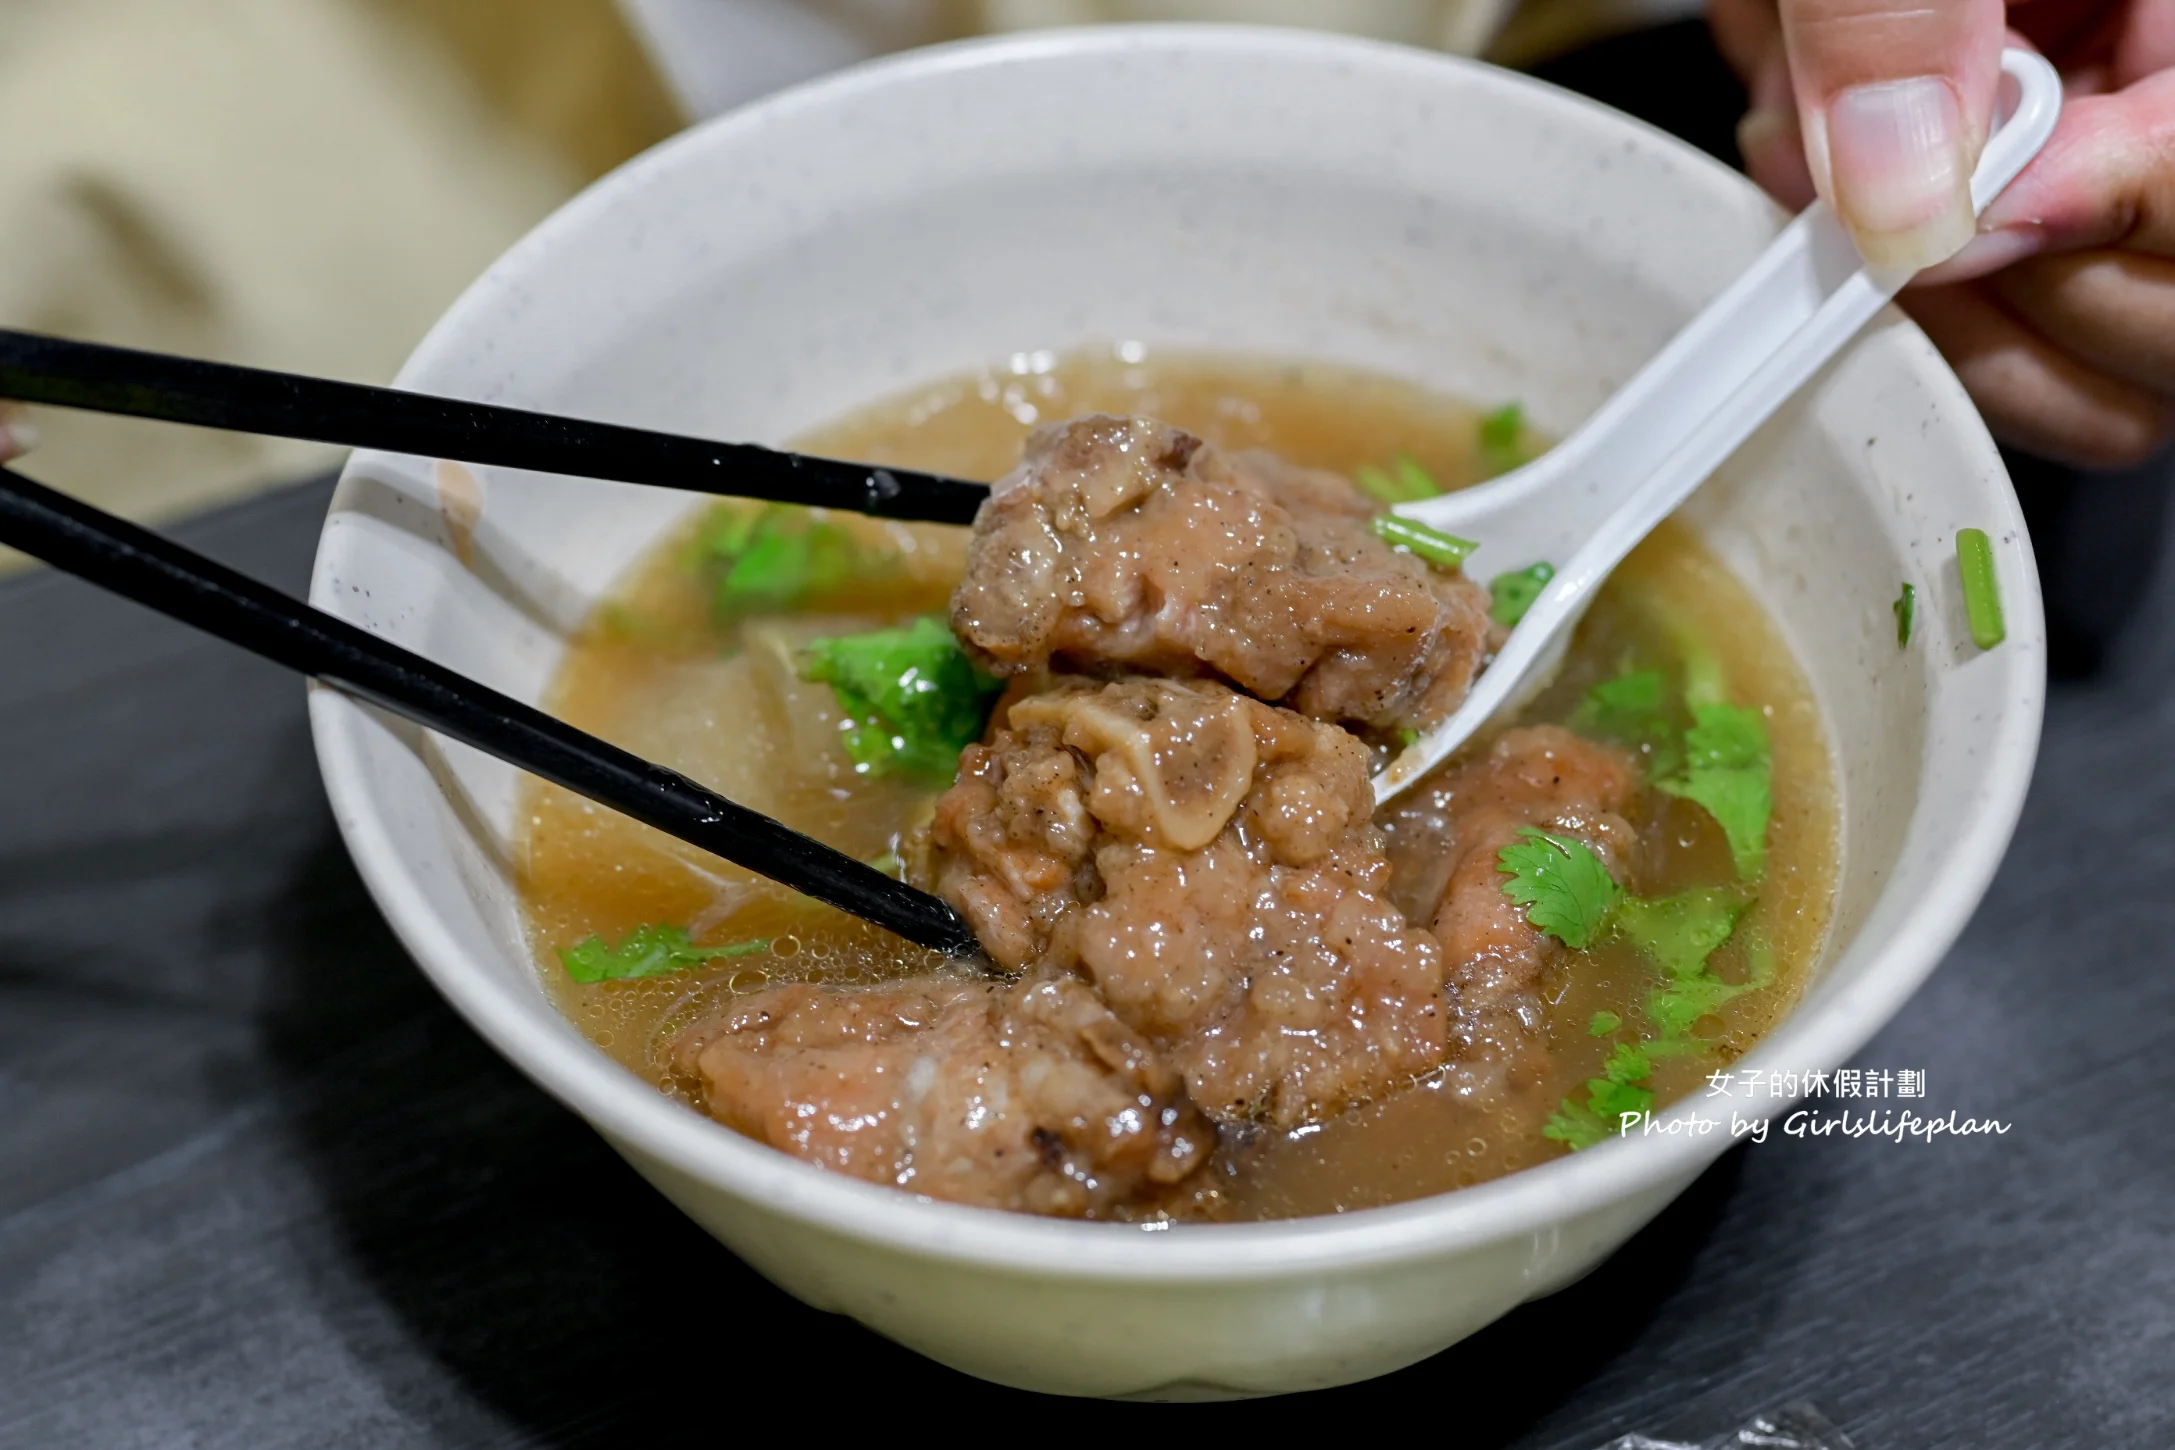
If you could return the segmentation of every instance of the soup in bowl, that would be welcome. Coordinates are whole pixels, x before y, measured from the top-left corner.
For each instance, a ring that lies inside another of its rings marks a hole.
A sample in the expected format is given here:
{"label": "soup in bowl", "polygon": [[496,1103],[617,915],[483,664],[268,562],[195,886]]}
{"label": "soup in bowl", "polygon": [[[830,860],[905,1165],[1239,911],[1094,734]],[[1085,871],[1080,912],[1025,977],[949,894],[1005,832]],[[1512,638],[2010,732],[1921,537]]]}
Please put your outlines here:
{"label": "soup in bowl", "polygon": [[[1978,420],[1922,336],[1890,316],[1757,438],[1613,578],[1552,683],[1513,721],[1377,812],[1365,776],[1485,669],[1531,574],[1466,579],[1453,546],[1377,526],[1385,502],[1508,468],[1571,427],[1766,241],[1777,219],[1741,179],[1610,113],[1509,75],[1393,48],[1249,31],[1166,29],[1052,36],[936,51],[850,72],[709,125],[630,165],[545,224],[470,290],[402,373],[405,386],[1004,480],[973,533],[358,454],[327,522],[315,600],[939,892],[976,925],[992,965],[966,973],[482,758],[319,692],[312,711],[336,813],[366,880],[418,960],[478,1028],[707,1228],[789,1289],[975,1374],[1060,1392],[1176,1396],[1273,1392],[1350,1380],[1413,1361],[1592,1266],[1728,1144],[1690,1131],[1701,1081],[1740,1062],[1800,1073],[1833,1069],[1892,1013],[1961,927],[2014,825],[2036,736],[2041,676],[2037,600],[2016,505]],[[1961,619],[1953,535],[1971,525],[1995,539],[2011,638],[1981,652]],[[1891,606],[1906,582],[1921,603],[1906,642]]]}
{"label": "soup in bowl", "polygon": [[549,784],[526,793],[523,891],[542,981],[591,1039],[663,1092],[808,1162],[942,1199],[1064,1216],[1217,1221],[1347,1211],[1450,1190],[1596,1144],[1730,1064],[1797,998],[1823,943],[1835,878],[1834,790],[1817,708],[1785,642],[1750,596],[1685,528],[1667,528],[1615,575],[1547,691],[1380,811],[1367,775],[1458,700],[1531,595],[1532,569],[1505,571],[1484,591],[1450,555],[1420,558],[1378,534],[1386,501],[1513,467],[1538,446],[1512,404],[1488,412],[1353,368],[1196,356],[1165,360],[1133,342],[1077,357],[1042,356],[909,392],[799,440],[815,451],[1002,481],[972,533],[772,505],[718,503],[659,544],[576,635],[545,703],[557,714],[939,893],[977,928],[994,969],[971,973]]}

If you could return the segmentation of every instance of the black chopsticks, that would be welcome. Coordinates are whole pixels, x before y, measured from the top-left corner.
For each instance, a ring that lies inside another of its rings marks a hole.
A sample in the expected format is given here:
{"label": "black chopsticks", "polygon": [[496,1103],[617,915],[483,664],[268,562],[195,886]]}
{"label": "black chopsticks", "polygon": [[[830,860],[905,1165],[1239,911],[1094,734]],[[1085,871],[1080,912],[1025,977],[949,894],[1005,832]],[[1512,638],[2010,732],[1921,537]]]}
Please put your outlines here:
{"label": "black chopsticks", "polygon": [[808,456],[744,443],[726,443],[392,389],[366,386],[0,329],[0,398],[470,463],[583,476],[707,493],[843,509],[896,519],[968,524],[988,491],[986,485],[935,475]]}
{"label": "black chopsticks", "polygon": [[764,876],[894,932],[908,940],[959,957],[977,956],[979,947],[965,922],[945,903],[664,767],[655,765],[159,536],[0,468],[0,541],[109,590],[490,754]]}

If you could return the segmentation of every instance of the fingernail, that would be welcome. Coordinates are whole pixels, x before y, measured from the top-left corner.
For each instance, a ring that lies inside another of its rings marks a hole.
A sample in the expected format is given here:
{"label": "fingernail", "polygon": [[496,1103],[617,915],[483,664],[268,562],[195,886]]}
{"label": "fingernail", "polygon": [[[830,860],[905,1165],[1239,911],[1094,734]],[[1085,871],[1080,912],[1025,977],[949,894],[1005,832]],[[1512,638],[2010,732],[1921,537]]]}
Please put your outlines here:
{"label": "fingernail", "polygon": [[1995,272],[2039,253],[2045,249],[2044,231],[2036,226],[2019,225],[1980,232],[1958,252],[1932,269],[1920,280],[1935,284],[1966,280]]}
{"label": "fingernail", "polygon": [[1969,191],[1971,159],[1959,107],[1949,84],[1935,76],[1867,84],[1841,91],[1827,109],[1826,139],[1834,205],[1868,263],[1881,267],[1923,268],[1953,255],[1973,238],[1976,227]]}
{"label": "fingernail", "polygon": [[40,434],[35,425],[22,421],[0,422],[0,461],[22,455],[34,449],[40,440]]}

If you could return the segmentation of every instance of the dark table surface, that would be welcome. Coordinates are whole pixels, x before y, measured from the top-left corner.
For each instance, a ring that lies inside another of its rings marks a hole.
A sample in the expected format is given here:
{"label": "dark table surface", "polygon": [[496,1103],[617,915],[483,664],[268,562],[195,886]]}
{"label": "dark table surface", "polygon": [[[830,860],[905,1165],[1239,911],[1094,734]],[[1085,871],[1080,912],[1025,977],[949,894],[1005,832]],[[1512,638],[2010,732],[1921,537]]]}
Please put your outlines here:
{"label": "dark table surface", "polygon": [[[66,579],[40,573],[0,584],[0,1437],[5,1446],[562,1445],[623,1443],[786,1405],[827,1425],[885,1427],[1032,1408],[1034,1398],[965,1379],[774,1291],[667,1206],[587,1130],[475,1039],[405,960],[353,874],[323,802],[295,679]],[[1066,1404],[1069,1419],[1097,1425],[1187,1413],[1271,1428],[1294,1407],[1366,1414],[1401,1405],[1445,1445],[1590,1447],[1624,1429],[1702,1437],[1782,1400],[1809,1396],[1868,1449],[2175,1445],[2175,762],[2175,572],[2147,572],[2159,494],[2120,482],[2088,487],[2042,542],[2102,607],[2124,567],[2143,597],[2096,680],[2057,689],[2024,826],[1988,901],[1943,969],[1863,1056],[1865,1066],[1925,1070],[1930,1108],[2009,1120],[2008,1136],[1927,1144],[1774,1142],[1733,1152],[1599,1272],[1430,1361],[1362,1387],[1212,1410]],[[179,532],[229,562],[300,590],[327,495],[316,483],[195,521]]]}

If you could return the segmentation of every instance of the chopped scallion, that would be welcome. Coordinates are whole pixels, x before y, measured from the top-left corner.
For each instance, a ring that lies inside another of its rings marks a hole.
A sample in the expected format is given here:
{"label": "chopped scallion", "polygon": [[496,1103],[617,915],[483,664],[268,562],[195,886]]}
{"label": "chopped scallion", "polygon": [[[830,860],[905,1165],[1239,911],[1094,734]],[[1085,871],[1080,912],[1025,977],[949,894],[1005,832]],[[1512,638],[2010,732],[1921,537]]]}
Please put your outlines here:
{"label": "chopped scallion", "polygon": [[1915,586],[1908,582],[1904,582],[1897,597],[1892,606],[1896,622],[1898,647],[1907,646],[1912,635],[1915,611]]}
{"label": "chopped scallion", "polygon": [[1408,455],[1400,454],[1393,461],[1393,471],[1405,500],[1415,500],[1439,496],[1443,490],[1430,472]]}
{"label": "chopped scallion", "polygon": [[1522,444],[1525,424],[1522,405],[1514,400],[1482,418],[1478,432],[1478,454],[1483,475],[1491,477],[1508,472],[1522,465],[1526,460]]}
{"label": "chopped scallion", "polygon": [[1553,566],[1545,562],[1539,562],[1521,570],[1507,572],[1496,576],[1490,583],[1492,619],[1507,628],[1516,627],[1554,576]]}
{"label": "chopped scallion", "polygon": [[1380,502],[1391,505],[1439,496],[1443,490],[1432,474],[1409,455],[1397,455],[1388,470],[1372,464],[1362,465],[1354,471],[1353,480],[1362,490]]}
{"label": "chopped scallion", "polygon": [[1355,469],[1352,480],[1362,491],[1381,503],[1392,504],[1402,501],[1402,494],[1398,484],[1386,471],[1376,465],[1368,464]]}
{"label": "chopped scallion", "polygon": [[1475,543],[1393,514],[1382,514],[1370,520],[1370,531],[1385,542],[1408,551],[1432,565],[1446,569],[1455,569],[1479,546]]}
{"label": "chopped scallion", "polygon": [[1973,641],[1981,650],[1990,650],[2005,640],[2005,626],[1991,543],[1985,531],[1975,528],[1962,528],[1956,534],[1957,559],[1966,612]]}

